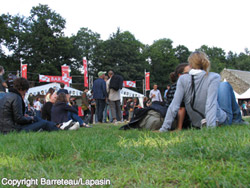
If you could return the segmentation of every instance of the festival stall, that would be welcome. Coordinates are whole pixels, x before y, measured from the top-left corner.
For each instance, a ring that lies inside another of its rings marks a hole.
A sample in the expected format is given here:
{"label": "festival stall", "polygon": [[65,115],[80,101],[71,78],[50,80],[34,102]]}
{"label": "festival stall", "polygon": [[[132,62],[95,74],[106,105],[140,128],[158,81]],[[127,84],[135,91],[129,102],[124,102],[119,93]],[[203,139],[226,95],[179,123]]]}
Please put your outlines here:
{"label": "festival stall", "polygon": [[121,104],[123,104],[123,99],[124,97],[129,98],[138,98],[139,102],[141,107],[143,107],[143,101],[145,96],[142,94],[126,88],[122,88],[121,92],[120,90],[121,98]]}
{"label": "festival stall", "polygon": [[[33,95],[32,96],[42,95],[46,95],[47,91],[48,93],[49,88],[52,88],[56,90],[54,91],[58,91],[60,88],[60,84],[58,83],[52,83],[48,84],[40,86],[34,87],[29,89],[25,96],[26,100],[29,96]],[[67,89],[71,96],[80,96],[82,95],[82,91],[66,86],[65,85],[65,89]]]}

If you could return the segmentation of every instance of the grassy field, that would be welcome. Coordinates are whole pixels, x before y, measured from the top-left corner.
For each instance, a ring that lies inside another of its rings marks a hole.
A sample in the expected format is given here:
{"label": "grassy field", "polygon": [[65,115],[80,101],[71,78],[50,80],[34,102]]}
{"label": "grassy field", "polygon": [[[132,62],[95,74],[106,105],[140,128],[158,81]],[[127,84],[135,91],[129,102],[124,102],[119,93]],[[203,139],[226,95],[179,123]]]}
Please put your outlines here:
{"label": "grassy field", "polygon": [[[0,135],[0,187],[13,187],[11,186],[4,186],[8,180],[10,184],[12,179],[20,180],[27,179],[38,179],[38,185],[33,184],[31,187],[75,187],[73,186],[47,186],[42,186],[40,181],[42,177],[49,180],[54,179],[64,179],[73,180],[81,178],[85,181],[87,179],[104,180],[102,179],[110,180],[111,184],[104,187],[221,187],[250,187],[250,126],[233,126],[221,127],[213,129],[189,130],[177,132],[163,133],[159,133],[135,130],[123,131],[118,130],[119,127],[109,124],[95,125],[90,129],[82,128],[77,131],[65,131],[46,133],[47,132],[31,133],[13,133],[6,135]],[[19,187],[26,187],[23,184]]]}

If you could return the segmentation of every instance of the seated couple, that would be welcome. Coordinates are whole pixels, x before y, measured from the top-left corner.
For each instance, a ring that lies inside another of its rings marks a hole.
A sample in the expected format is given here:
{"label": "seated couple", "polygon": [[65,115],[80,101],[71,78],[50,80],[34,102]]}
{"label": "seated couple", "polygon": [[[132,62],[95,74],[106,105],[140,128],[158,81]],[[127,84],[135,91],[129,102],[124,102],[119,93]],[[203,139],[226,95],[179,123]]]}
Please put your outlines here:
{"label": "seated couple", "polygon": [[43,119],[25,114],[25,105],[23,99],[25,95],[29,88],[29,82],[24,78],[18,78],[14,80],[13,86],[14,85],[4,97],[0,99],[0,133],[6,134],[10,132],[17,131],[17,132],[22,131],[26,132],[43,130],[47,131],[70,130],[76,130],[79,128],[79,124],[74,124],[70,122],[64,123],[56,123],[49,121],[43,120]]}
{"label": "seated couple", "polygon": [[[221,82],[220,74],[209,72],[210,66],[210,62],[206,54],[202,52],[193,52],[188,59],[190,69],[189,74],[184,74],[188,72],[183,71],[178,73],[179,77],[176,86],[176,90],[172,101],[168,108],[164,121],[159,130],[161,132],[165,132],[173,129],[173,123],[177,116],[178,118],[177,129],[182,129],[182,122],[184,118],[184,113],[188,112],[187,113],[193,126],[199,128],[206,126],[207,127],[215,127],[219,125],[246,124],[250,124],[242,119],[240,109],[236,101],[234,93],[231,85],[227,82]],[[180,108],[185,106],[185,112]]]}
{"label": "seated couple", "polygon": [[77,122],[80,126],[81,127],[89,128],[92,127],[88,125],[78,116],[78,112],[77,109],[69,105],[67,97],[65,93],[60,93],[57,95],[55,91],[50,97],[50,102],[47,102],[44,106],[42,110],[42,118],[47,120],[51,120],[53,122],[58,123],[56,124],[61,123],[71,121],[69,122],[73,121]]}

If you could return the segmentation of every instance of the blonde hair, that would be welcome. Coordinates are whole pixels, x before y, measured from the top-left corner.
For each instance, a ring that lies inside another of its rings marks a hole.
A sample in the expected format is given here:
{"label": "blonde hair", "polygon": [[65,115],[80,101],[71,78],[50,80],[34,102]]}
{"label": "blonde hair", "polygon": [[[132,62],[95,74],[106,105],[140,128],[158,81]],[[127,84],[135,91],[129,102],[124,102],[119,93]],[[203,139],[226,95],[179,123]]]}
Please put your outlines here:
{"label": "blonde hair", "polygon": [[209,72],[211,63],[210,62],[208,57],[205,53],[200,51],[198,51],[191,53],[191,54],[188,58],[189,65],[194,69],[200,69],[206,71],[207,75]]}

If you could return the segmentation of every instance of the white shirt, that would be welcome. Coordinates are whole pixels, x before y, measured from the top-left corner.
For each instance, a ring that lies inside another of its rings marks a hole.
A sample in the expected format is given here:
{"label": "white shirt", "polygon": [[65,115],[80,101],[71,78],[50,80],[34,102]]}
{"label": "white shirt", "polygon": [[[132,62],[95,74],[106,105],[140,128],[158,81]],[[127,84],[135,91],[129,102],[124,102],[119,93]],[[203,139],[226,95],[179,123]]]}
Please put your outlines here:
{"label": "white shirt", "polygon": [[36,101],[34,104],[34,106],[35,110],[40,111],[41,111],[41,106],[42,106],[40,102],[41,101]]}
{"label": "white shirt", "polygon": [[[162,101],[162,99],[160,91],[158,90],[159,89],[155,90],[154,89],[150,91],[150,93],[149,97],[150,97],[152,102],[157,101],[163,102]],[[154,95],[156,96],[152,97],[154,93]]]}

